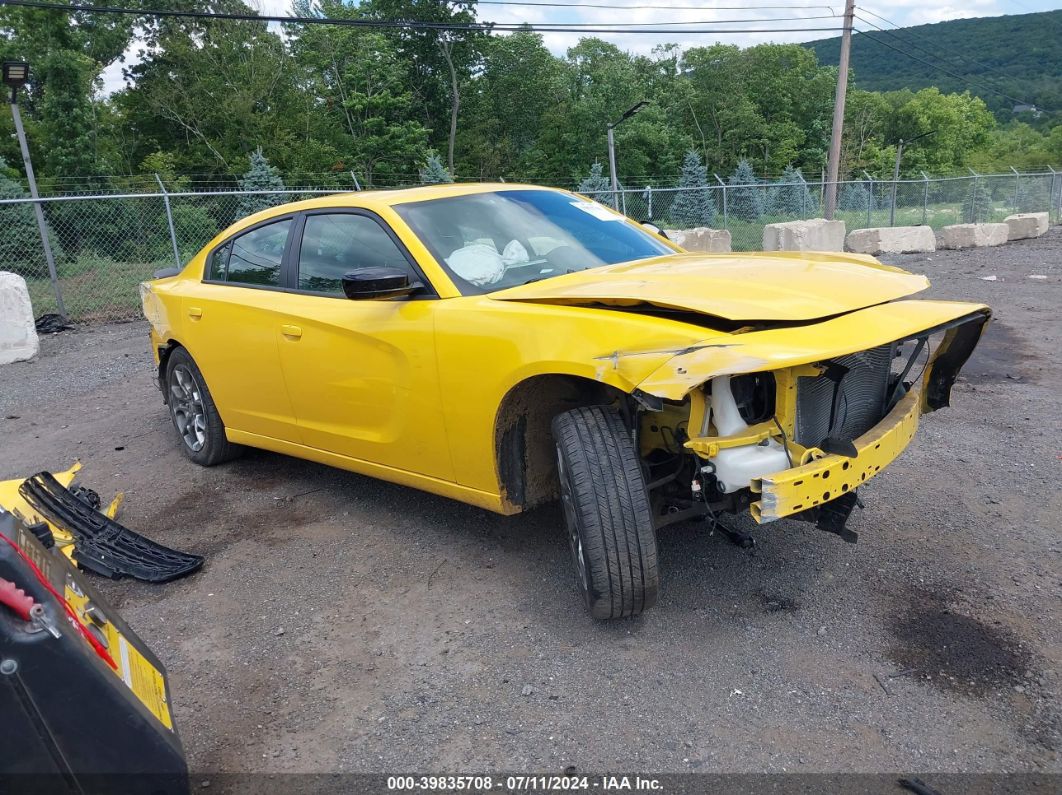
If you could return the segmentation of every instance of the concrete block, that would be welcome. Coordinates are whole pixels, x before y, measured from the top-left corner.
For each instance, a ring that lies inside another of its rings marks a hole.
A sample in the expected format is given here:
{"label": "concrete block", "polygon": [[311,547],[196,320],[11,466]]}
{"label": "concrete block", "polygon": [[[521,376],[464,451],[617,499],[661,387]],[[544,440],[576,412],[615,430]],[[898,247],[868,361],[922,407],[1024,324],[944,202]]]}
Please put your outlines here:
{"label": "concrete block", "polygon": [[29,359],[36,355],[39,349],[39,340],[35,328],[33,309],[25,280],[19,275],[8,272],[0,272],[0,365]]}
{"label": "concrete block", "polygon": [[845,225],[841,220],[811,219],[765,225],[763,232],[763,251],[844,251]]}
{"label": "concrete block", "polygon": [[1009,235],[1009,226],[1005,223],[981,223],[979,224],[959,224],[944,227],[941,231],[941,248],[948,249],[956,249],[976,247],[998,246],[1006,243]]}
{"label": "concrete block", "polygon": [[1039,237],[1047,232],[1049,224],[1049,214],[1044,212],[1009,215],[1004,220],[1009,229],[1008,240],[1015,240]]}
{"label": "concrete block", "polygon": [[691,252],[716,253],[731,253],[731,233],[727,230],[721,230],[704,227],[698,227],[693,229],[681,230],[665,230],[666,234],[671,241]]}
{"label": "concrete block", "polygon": [[846,242],[847,249],[852,252],[876,255],[887,253],[933,252],[936,248],[936,237],[930,226],[901,226],[897,227],[870,228],[854,230],[848,234]]}

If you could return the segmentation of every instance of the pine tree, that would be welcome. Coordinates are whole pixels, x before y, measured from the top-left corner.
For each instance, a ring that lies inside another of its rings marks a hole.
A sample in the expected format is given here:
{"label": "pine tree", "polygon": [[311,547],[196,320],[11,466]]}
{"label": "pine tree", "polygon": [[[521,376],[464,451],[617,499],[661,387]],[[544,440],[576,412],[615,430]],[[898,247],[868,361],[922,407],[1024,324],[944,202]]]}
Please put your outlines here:
{"label": "pine tree", "polygon": [[980,179],[974,178],[968,189],[962,205],[962,214],[964,223],[983,223],[989,220],[993,210],[993,203],[991,193]]}
{"label": "pine tree", "polygon": [[427,184],[452,183],[454,181],[452,176],[442,161],[439,153],[431,150],[428,154],[424,169],[420,169],[420,179],[422,183]]}
{"label": "pine tree", "polygon": [[866,211],[869,205],[869,192],[865,186],[861,183],[847,183],[841,188],[838,204],[839,209],[846,211]]}
{"label": "pine tree", "polygon": [[800,170],[787,164],[780,178],[770,192],[770,207],[765,209],[769,214],[802,217],[816,214],[818,210],[818,200],[810,192]]}
{"label": "pine tree", "polygon": [[702,163],[700,156],[696,151],[691,150],[685,155],[678,191],[672,204],[670,213],[672,221],[681,228],[709,227],[713,225],[716,211],[715,200],[709,187],[706,168]]}
{"label": "pine tree", "polygon": [[[250,156],[250,168],[238,182],[242,191],[283,191],[285,187],[278,170],[269,164],[260,147]],[[242,215],[248,215],[285,202],[284,194],[276,194],[272,195],[260,193],[240,196],[239,208]]]}
{"label": "pine tree", "polygon": [[611,205],[612,203],[611,182],[603,173],[603,165],[596,160],[591,169],[589,175],[580,182],[577,188],[577,192],[601,203]]}
{"label": "pine tree", "polygon": [[739,186],[728,190],[728,205],[729,213],[738,218],[748,221],[754,221],[760,218],[764,212],[765,193],[748,160],[742,159],[729,179],[729,186]]}
{"label": "pine tree", "polygon": [[[28,278],[44,278],[47,273],[42,243],[33,210],[29,203],[0,205],[0,271],[10,271]],[[27,195],[20,184],[5,174],[6,165],[0,158],[0,199],[13,199],[23,198]],[[50,238],[54,254],[58,257],[58,241],[53,233]]]}

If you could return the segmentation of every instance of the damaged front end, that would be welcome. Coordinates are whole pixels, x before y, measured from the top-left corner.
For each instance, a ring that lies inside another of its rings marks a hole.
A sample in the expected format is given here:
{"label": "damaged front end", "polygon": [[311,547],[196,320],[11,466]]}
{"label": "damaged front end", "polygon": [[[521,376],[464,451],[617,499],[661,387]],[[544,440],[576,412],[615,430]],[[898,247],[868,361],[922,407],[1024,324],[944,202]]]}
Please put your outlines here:
{"label": "damaged front end", "polygon": [[949,405],[951,388],[978,341],[991,313],[986,306],[945,302],[905,301],[876,306],[817,323],[734,333],[709,340],[675,357],[638,385],[639,390],[660,400],[660,412],[644,412],[637,432],[659,526],[703,515],[714,524],[718,514],[748,511],[759,524],[787,517],[810,521],[853,542],[856,536],[844,526],[857,501],[855,490],[885,468],[907,447],[916,432],[921,414]]}

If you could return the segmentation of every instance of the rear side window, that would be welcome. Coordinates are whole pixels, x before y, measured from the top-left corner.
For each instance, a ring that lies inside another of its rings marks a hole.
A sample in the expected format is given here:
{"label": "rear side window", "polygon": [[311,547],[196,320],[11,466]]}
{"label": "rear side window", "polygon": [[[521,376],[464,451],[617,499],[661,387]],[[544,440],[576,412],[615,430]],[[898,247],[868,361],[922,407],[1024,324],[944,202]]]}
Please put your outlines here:
{"label": "rear side window", "polygon": [[211,280],[216,280],[221,281],[225,280],[229,256],[232,248],[232,243],[231,241],[220,248],[214,251],[210,258],[210,260],[207,270],[207,278]]}
{"label": "rear side window", "polygon": [[[284,220],[257,227],[237,237],[224,248],[232,248],[227,259],[227,269],[223,279],[231,283],[267,286],[279,286],[281,265],[290,228],[292,223],[291,219]],[[223,248],[216,253],[222,254]]]}
{"label": "rear side window", "polygon": [[298,289],[307,291],[342,294],[342,278],[345,274],[364,268],[381,266],[399,268],[408,272],[412,280],[418,278],[400,249],[384,228],[370,217],[348,213],[310,215],[306,219],[299,258]]}

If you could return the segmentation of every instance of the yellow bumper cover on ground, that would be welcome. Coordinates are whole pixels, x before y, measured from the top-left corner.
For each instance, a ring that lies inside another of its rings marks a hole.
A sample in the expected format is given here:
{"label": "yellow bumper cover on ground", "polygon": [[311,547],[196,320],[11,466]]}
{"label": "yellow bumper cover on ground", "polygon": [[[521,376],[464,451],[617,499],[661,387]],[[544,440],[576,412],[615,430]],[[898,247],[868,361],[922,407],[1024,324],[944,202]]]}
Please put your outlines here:
{"label": "yellow bumper cover on ground", "polygon": [[911,391],[872,429],[854,441],[857,452],[856,458],[834,455],[828,455],[804,465],[752,480],[751,490],[761,496],[750,505],[753,516],[758,523],[770,522],[823,504],[862,485],[891,463],[909,444],[917,430],[921,411],[918,391]]}

